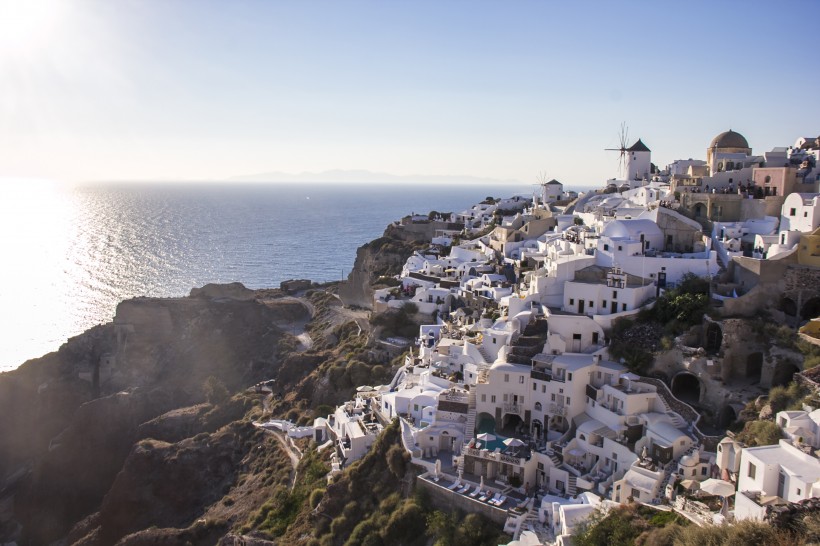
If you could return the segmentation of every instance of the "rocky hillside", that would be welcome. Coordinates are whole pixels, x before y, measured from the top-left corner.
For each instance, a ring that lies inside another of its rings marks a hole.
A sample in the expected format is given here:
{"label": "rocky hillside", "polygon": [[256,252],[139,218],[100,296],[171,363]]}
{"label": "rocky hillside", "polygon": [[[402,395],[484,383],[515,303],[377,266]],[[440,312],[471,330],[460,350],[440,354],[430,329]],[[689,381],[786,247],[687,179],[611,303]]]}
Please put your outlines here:
{"label": "rocky hillside", "polygon": [[[306,305],[264,297],[249,299],[245,290],[235,286],[225,289],[206,288],[190,298],[129,300],[120,304],[113,324],[97,327],[69,341],[58,352],[30,361],[16,370],[0,375],[0,518],[0,542],[15,540],[23,544],[47,544],[68,537],[80,539],[81,531],[68,532],[82,519],[97,517],[80,530],[99,528],[98,544],[110,544],[116,535],[136,530],[133,525],[157,525],[159,512],[141,507],[132,527],[119,524],[119,499],[129,512],[139,504],[132,495],[141,494],[130,485],[122,488],[130,470],[141,476],[147,468],[156,465],[157,486],[175,483],[161,471],[170,460],[180,464],[175,473],[186,477],[199,505],[189,505],[194,496],[167,501],[178,506],[159,510],[175,525],[192,519],[211,500],[222,498],[227,483],[236,480],[242,461],[259,441],[257,430],[246,423],[255,411],[261,415],[261,400],[242,397],[229,403],[224,397],[276,374],[297,342],[278,325],[285,323],[303,324],[310,316]],[[183,469],[198,474],[203,486],[199,489]],[[205,379],[211,383],[211,400],[206,400]]]}
{"label": "rocky hillside", "polygon": [[426,247],[430,239],[428,234],[424,231],[413,231],[400,226],[390,225],[385,231],[382,237],[366,244],[358,248],[354,265],[345,284],[340,287],[339,294],[345,304],[368,308],[372,307],[373,290],[380,278],[399,274],[407,259],[417,250]]}

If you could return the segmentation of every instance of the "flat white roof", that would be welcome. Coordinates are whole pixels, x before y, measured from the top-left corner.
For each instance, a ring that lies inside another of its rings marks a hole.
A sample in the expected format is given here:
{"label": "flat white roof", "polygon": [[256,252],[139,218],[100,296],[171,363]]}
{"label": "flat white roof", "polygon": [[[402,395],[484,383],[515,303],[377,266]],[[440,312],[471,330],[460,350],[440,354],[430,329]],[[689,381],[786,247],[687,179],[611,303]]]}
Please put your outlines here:
{"label": "flat white roof", "polygon": [[812,456],[803,453],[788,444],[784,439],[777,445],[763,446],[750,448],[746,448],[750,456],[752,456],[767,465],[778,465],[789,474],[803,478],[807,482],[813,482],[820,479],[820,461]]}

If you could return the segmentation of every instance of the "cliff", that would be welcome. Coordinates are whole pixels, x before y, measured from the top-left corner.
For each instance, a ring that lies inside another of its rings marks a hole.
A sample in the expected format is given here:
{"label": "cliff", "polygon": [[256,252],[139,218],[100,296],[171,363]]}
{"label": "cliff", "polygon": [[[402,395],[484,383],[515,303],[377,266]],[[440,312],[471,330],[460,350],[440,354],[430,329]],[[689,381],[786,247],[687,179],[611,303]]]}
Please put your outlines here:
{"label": "cliff", "polygon": [[[8,509],[0,511],[0,542],[15,540],[23,544],[47,544],[64,537],[76,523],[99,510],[104,498],[118,491],[112,488],[130,460],[140,457],[134,446],[149,434],[180,442],[192,435],[214,433],[216,428],[244,418],[253,407],[248,401],[234,403],[214,401],[191,411],[194,417],[168,416],[158,419],[169,411],[205,402],[204,382],[209,376],[232,393],[275,375],[295,341],[280,325],[306,322],[310,316],[307,305],[266,296],[249,299],[245,288],[236,285],[225,288],[211,287],[195,292],[195,297],[167,299],[141,298],[120,303],[113,324],[97,327],[67,342],[56,352],[28,362],[12,372],[0,374],[0,505]],[[100,515],[101,521],[115,520],[110,504]],[[108,528],[119,529],[115,523],[100,527],[108,545]],[[187,454],[190,446],[179,448]]]}
{"label": "cliff", "polygon": [[431,237],[428,224],[422,224],[426,229],[415,230],[410,227],[392,224],[385,230],[383,236],[358,248],[355,262],[346,282],[339,287],[339,295],[345,304],[372,309],[374,288],[379,278],[399,274],[406,261],[414,252],[427,246]]}

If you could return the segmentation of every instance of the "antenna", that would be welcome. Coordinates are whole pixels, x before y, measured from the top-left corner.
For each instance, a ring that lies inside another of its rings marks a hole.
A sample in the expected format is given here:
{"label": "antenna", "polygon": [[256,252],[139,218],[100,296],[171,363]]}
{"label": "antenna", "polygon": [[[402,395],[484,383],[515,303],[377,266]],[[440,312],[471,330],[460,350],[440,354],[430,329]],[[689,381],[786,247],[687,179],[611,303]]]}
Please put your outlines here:
{"label": "antenna", "polygon": [[625,170],[626,154],[628,142],[628,128],[623,121],[621,124],[619,136],[620,148],[608,148],[604,151],[620,151],[618,160],[619,166],[619,175],[622,180],[625,176]]}

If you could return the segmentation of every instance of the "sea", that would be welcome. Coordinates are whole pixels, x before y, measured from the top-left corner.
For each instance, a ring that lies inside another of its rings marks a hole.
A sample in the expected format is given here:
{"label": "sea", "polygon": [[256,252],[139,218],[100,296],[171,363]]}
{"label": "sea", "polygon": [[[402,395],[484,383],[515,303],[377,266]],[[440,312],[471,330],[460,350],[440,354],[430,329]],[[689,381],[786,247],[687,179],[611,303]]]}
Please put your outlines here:
{"label": "sea", "polygon": [[139,296],[172,297],[188,295],[192,287],[237,281],[252,289],[277,287],[283,279],[306,278],[319,282],[342,280],[351,272],[357,247],[382,235],[386,225],[411,213],[462,211],[486,198],[533,194],[533,186],[509,184],[369,184],[133,183],[72,185],[56,183],[20,183],[4,184],[4,195],[0,201],[0,252],[3,257],[0,279],[0,372],[11,370],[28,360],[58,349],[66,340],[94,326],[111,321],[119,301]]}

